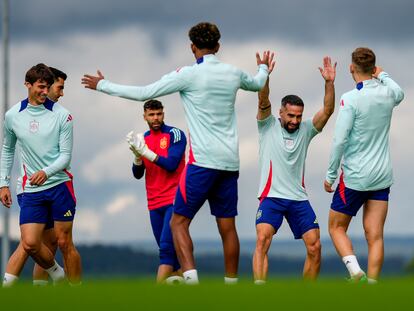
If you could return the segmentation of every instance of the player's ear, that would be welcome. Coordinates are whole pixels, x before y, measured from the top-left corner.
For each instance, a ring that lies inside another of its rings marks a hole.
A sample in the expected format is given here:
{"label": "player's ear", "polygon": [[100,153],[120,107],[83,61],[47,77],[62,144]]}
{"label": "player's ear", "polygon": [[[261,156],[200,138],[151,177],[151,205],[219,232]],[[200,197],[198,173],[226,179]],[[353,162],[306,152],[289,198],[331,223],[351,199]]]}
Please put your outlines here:
{"label": "player's ear", "polygon": [[350,73],[353,74],[355,70],[354,65],[352,62],[349,67]]}

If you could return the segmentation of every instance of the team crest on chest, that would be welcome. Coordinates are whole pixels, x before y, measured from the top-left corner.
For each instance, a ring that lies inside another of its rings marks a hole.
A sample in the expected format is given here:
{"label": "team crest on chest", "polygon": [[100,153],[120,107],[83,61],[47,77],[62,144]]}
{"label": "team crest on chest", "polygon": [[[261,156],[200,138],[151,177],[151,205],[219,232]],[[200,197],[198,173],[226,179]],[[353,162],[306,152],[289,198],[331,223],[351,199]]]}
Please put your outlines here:
{"label": "team crest on chest", "polygon": [[291,149],[293,149],[294,145],[294,140],[292,139],[286,138],[284,139],[285,145],[285,147],[290,150]]}
{"label": "team crest on chest", "polygon": [[32,120],[34,121],[31,121],[29,125],[29,129],[31,133],[37,133],[39,129],[39,122],[36,121],[36,120]]}
{"label": "team crest on chest", "polygon": [[160,148],[163,149],[167,148],[167,142],[168,144],[167,139],[168,138],[164,137],[162,139],[161,137],[160,144]]}

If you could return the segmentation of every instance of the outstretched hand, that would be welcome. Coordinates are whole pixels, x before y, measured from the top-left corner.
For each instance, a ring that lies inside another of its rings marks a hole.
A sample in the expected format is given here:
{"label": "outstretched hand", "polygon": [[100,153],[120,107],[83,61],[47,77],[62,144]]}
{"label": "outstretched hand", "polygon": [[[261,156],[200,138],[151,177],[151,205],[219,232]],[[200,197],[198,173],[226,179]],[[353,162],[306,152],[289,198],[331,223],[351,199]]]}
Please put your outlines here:
{"label": "outstretched hand", "polygon": [[326,82],[334,82],[336,75],[336,71],[337,61],[332,67],[331,58],[327,56],[323,58],[323,67],[324,68],[318,67],[320,72],[322,76]]}
{"label": "outstretched hand", "polygon": [[90,88],[88,89],[96,90],[98,82],[104,78],[103,74],[99,71],[101,70],[97,70],[97,76],[94,76],[86,74],[83,77],[81,81],[81,84],[83,84],[85,88]]}
{"label": "outstretched hand", "polygon": [[268,73],[270,74],[273,70],[275,66],[275,61],[273,61],[273,60],[275,53],[268,50],[269,51],[264,51],[263,54],[262,58],[260,58],[260,55],[257,51],[256,54],[257,65],[264,64],[268,66]]}

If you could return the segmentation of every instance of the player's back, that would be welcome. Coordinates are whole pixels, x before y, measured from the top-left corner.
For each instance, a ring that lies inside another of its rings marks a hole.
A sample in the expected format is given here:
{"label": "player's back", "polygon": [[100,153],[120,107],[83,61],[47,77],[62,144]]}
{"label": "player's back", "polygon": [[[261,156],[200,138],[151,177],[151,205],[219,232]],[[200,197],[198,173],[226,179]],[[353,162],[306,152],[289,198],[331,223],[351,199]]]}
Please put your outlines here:
{"label": "player's back", "polygon": [[237,91],[241,88],[246,90],[257,91],[263,86],[267,75],[259,79],[255,79],[234,66],[220,62],[214,55],[205,55],[197,64],[186,68],[189,74],[187,75],[189,87],[180,92],[183,100],[189,126],[191,149],[195,164],[205,167],[228,170],[238,170],[239,163],[238,148],[238,140],[235,109],[235,102]]}
{"label": "player's back", "polygon": [[344,152],[344,161],[345,179],[352,179],[352,183],[360,183],[356,190],[376,190],[390,186],[392,183],[392,172],[389,148],[389,131],[393,109],[400,101],[394,89],[387,85],[375,79],[371,79],[358,83],[357,88],[345,94],[342,99],[341,105],[352,105],[354,116],[354,121],[353,126],[349,134],[349,139]]}

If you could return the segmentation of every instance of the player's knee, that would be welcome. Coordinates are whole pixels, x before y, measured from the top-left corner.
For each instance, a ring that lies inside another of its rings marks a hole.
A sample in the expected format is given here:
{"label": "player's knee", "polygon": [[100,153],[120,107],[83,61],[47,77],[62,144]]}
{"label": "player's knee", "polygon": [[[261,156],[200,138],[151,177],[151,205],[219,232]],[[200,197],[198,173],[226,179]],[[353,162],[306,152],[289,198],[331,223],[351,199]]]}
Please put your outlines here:
{"label": "player's knee", "polygon": [[57,244],[62,253],[66,253],[70,251],[73,247],[73,243],[69,236],[61,236],[63,237],[59,237],[57,241]]}
{"label": "player's knee", "polygon": [[269,246],[271,242],[272,237],[268,235],[259,233],[257,236],[256,247],[259,251],[264,251],[262,250],[268,249]]}
{"label": "player's knee", "polygon": [[307,252],[310,257],[315,259],[319,259],[321,256],[321,244],[319,239],[314,242],[307,245]]}
{"label": "player's knee", "polygon": [[29,238],[25,238],[22,242],[23,249],[30,255],[36,254],[40,249],[40,242],[36,239]]}
{"label": "player's knee", "polygon": [[383,235],[381,231],[375,230],[365,229],[365,235],[367,242],[371,244],[372,243],[382,242],[383,238]]}

